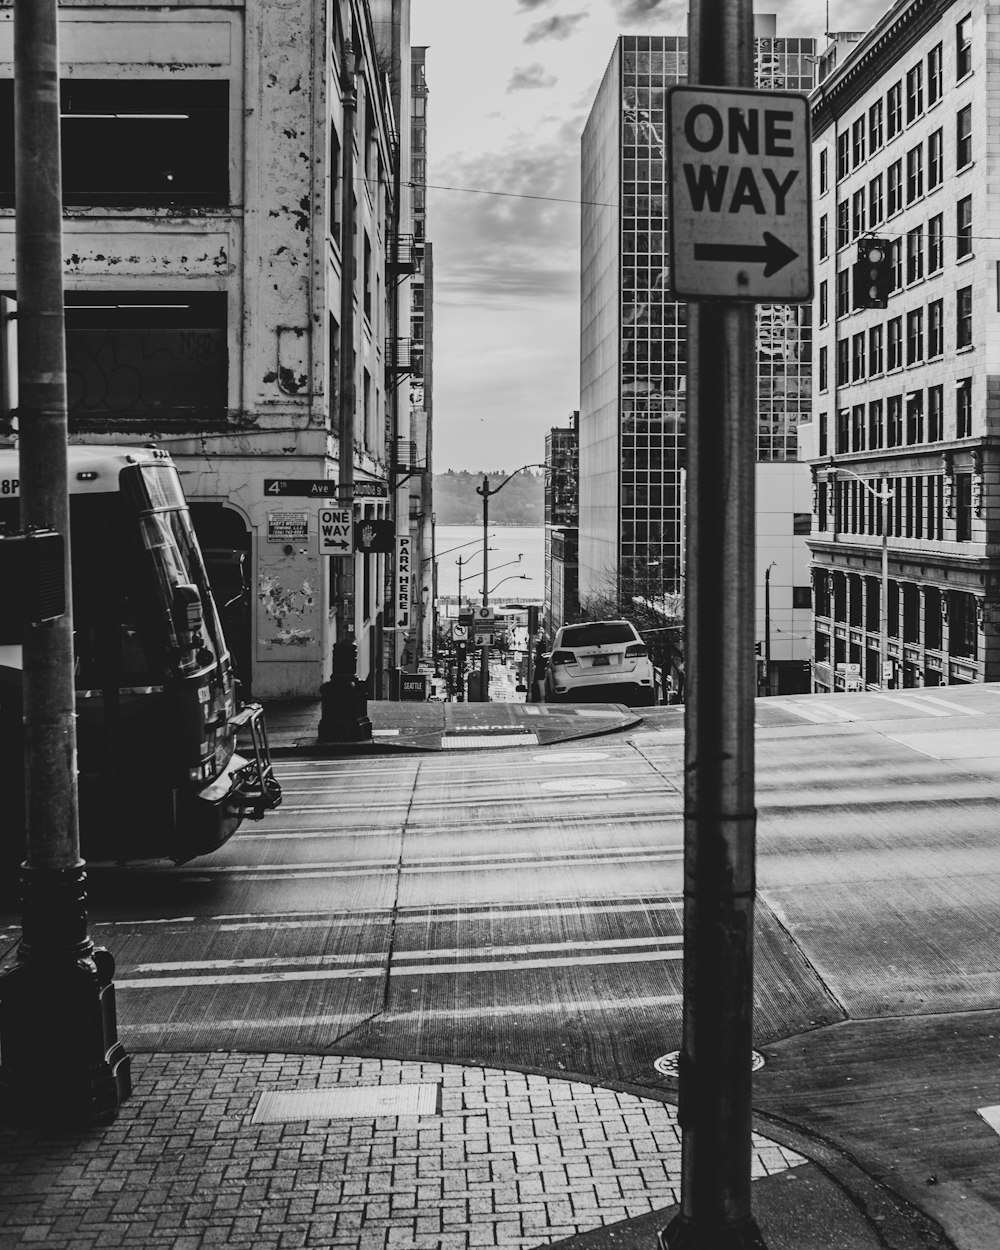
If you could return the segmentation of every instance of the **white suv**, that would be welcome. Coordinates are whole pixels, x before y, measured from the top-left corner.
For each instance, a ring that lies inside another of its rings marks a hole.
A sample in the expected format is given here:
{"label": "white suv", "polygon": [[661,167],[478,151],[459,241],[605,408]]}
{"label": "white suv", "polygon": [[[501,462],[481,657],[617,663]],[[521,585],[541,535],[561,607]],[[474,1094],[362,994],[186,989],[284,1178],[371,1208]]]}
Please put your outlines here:
{"label": "white suv", "polygon": [[557,631],[545,676],[545,702],[584,702],[605,701],[618,702],[633,706],[653,706],[656,700],[654,669],[645,646],[634,626],[627,620],[567,624]]}

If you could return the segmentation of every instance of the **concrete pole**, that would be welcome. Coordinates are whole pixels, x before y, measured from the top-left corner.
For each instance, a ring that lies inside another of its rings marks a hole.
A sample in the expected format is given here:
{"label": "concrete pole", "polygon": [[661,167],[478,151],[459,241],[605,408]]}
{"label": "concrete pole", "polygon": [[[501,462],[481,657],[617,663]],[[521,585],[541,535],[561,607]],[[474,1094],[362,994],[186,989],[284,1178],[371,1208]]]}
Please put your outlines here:
{"label": "concrete pole", "polygon": [[[755,657],[755,457],[756,421],[753,305],[704,301],[689,304],[689,375],[686,623],[688,684],[685,714],[684,1018],[679,1080],[679,1121],[682,1132],[681,1212],[660,1235],[664,1250],[762,1250],[764,1244],[751,1212],[753,939],[755,882],[754,735]],[[750,0],[694,0],[691,15],[688,81],[695,86],[753,87],[753,15]]]}
{"label": "concrete pole", "polygon": [[[349,42],[344,45],[341,77],[343,104],[340,350],[338,423],[339,445],[338,489],[340,506],[354,508],[354,458],[356,391],[355,368],[355,262],[354,155],[357,109],[357,68],[353,46]],[[317,731],[319,740],[326,742],[371,741],[373,731],[367,713],[367,694],[357,675],[357,651],[355,629],[355,552],[342,557],[330,557],[338,571],[336,610],[336,640],[333,646],[331,678],[321,686],[322,712]]]}
{"label": "concrete pole", "polygon": [[60,619],[25,629],[22,645],[27,858],[22,867],[23,927],[15,964],[0,980],[0,1118],[17,1123],[89,1124],[111,1122],[131,1090],[130,1063],[117,1039],[112,955],[92,942],[87,932],[86,876],[79,838],[67,460],[68,435],[62,269],[60,107],[57,0],[14,0],[16,216],[21,524],[24,529],[54,529],[64,536],[67,611]]}

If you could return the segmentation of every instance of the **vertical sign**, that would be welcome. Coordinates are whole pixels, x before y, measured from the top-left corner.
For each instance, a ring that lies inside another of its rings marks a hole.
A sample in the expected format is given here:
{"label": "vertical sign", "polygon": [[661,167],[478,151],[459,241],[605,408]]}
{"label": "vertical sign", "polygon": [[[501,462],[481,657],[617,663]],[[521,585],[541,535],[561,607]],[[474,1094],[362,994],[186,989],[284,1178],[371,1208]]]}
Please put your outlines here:
{"label": "vertical sign", "polygon": [[395,581],[396,587],[395,624],[398,628],[408,629],[410,625],[411,599],[411,535],[397,535],[396,539]]}
{"label": "vertical sign", "polygon": [[324,555],[344,557],[353,555],[354,547],[354,524],[353,507],[349,508],[322,508],[318,510],[317,525],[319,554]]}

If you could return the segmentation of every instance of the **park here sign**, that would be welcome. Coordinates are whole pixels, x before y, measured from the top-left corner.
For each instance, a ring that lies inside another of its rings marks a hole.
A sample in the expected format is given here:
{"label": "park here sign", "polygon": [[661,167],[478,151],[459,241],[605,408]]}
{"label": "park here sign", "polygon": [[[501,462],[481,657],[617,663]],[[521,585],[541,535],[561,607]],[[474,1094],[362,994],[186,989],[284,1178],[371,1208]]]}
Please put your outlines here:
{"label": "park here sign", "polygon": [[812,295],[809,168],[808,103],[804,96],[792,93],[678,86],[667,93],[669,216],[669,287],[675,298],[775,303],[808,301]]}

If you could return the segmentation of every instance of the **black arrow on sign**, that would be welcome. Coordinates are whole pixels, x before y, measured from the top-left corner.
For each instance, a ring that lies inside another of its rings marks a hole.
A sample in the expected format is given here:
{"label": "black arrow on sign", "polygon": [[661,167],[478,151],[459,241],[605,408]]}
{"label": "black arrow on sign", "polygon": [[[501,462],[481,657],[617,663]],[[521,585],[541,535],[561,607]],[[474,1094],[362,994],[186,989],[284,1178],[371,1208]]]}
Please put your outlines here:
{"label": "black arrow on sign", "polygon": [[343,549],[347,549],[349,545],[346,541],[330,541],[327,546]]}
{"label": "black arrow on sign", "polygon": [[745,244],[713,244],[703,243],[694,245],[694,256],[696,260],[753,263],[765,262],[763,277],[770,277],[798,257],[798,253],[766,230],[762,236],[764,241],[763,245]]}

